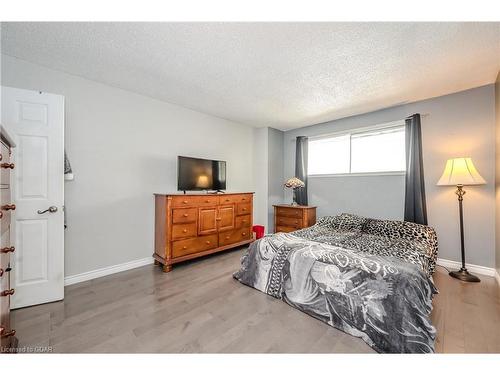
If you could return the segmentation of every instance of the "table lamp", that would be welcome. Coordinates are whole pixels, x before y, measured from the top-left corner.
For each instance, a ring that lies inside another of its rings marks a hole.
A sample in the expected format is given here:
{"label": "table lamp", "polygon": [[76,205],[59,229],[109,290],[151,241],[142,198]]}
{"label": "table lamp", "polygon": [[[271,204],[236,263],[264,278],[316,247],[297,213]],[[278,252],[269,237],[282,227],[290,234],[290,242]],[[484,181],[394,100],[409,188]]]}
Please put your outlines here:
{"label": "table lamp", "polygon": [[291,205],[293,206],[297,206],[298,205],[296,201],[296,190],[305,186],[305,183],[296,177],[293,177],[289,179],[284,183],[284,187],[289,188],[293,190],[293,200]]}
{"label": "table lamp", "polygon": [[463,190],[463,186],[468,185],[481,185],[486,184],[486,182],[477,171],[470,157],[465,158],[459,158],[449,159],[446,164],[445,169],[437,184],[440,186],[456,186],[457,188],[455,193],[458,197],[459,210],[460,226],[461,251],[462,265],[461,270],[449,272],[449,275],[460,280],[470,282],[479,282],[480,280],[477,276],[470,274],[465,267],[465,252],[464,241],[463,218],[463,206],[462,208],[463,196],[467,193]]}

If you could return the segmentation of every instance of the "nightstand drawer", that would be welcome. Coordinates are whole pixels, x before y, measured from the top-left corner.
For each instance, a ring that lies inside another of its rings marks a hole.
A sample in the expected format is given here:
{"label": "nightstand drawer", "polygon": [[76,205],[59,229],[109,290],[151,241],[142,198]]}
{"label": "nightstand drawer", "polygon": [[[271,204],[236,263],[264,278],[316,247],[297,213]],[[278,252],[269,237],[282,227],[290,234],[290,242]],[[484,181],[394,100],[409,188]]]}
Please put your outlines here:
{"label": "nightstand drawer", "polygon": [[282,232],[286,233],[295,231],[298,229],[296,228],[289,227],[283,226],[277,226],[275,232],[275,233]]}
{"label": "nightstand drawer", "polygon": [[278,207],[276,211],[277,211],[277,216],[282,217],[302,218],[303,212],[301,209],[298,209],[290,207]]}
{"label": "nightstand drawer", "polygon": [[274,223],[275,232],[289,232],[309,227],[316,223],[316,206],[310,206],[274,205],[274,212],[275,216]]}
{"label": "nightstand drawer", "polygon": [[286,226],[294,228],[302,228],[303,224],[303,223],[302,219],[290,217],[280,216],[278,216],[276,221],[278,226]]}

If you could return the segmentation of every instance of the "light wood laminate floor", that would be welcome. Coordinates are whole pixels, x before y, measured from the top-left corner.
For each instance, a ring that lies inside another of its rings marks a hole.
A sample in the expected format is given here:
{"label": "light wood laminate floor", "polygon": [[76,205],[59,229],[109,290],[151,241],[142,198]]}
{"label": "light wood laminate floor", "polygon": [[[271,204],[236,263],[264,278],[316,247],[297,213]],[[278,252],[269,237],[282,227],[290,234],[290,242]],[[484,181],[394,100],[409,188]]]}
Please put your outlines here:
{"label": "light wood laminate floor", "polygon": [[[54,352],[131,352],[262,353],[267,352],[290,353],[373,353],[372,349],[361,340],[341,332],[289,306],[283,302],[241,284],[232,278],[232,273],[238,269],[242,248],[175,266],[171,273],[163,273],[159,267],[151,265],[66,287],[66,296],[64,301],[15,310],[12,315],[20,346],[51,346]],[[441,293],[435,297],[432,320],[438,331],[436,346],[436,352],[500,352],[500,288],[492,277],[481,277],[483,282],[466,284],[449,277],[444,269],[439,266],[434,279]]]}

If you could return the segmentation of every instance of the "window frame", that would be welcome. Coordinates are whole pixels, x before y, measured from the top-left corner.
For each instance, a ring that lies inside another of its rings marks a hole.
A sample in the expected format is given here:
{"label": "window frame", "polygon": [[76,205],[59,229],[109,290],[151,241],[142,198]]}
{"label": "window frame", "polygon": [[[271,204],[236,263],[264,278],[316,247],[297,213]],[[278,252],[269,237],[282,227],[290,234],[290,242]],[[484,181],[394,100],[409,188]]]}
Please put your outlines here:
{"label": "window frame", "polygon": [[[350,135],[349,153],[349,170],[351,170],[352,156],[352,148],[351,139],[352,135],[372,132],[374,131],[395,128],[405,128],[405,120],[399,120],[391,122],[375,125],[346,130],[313,136],[308,137],[308,141],[318,140]],[[406,174],[406,170],[401,171],[387,171],[369,172],[341,173],[319,174],[308,174],[308,177],[313,178],[349,177],[385,176],[403,176]]]}

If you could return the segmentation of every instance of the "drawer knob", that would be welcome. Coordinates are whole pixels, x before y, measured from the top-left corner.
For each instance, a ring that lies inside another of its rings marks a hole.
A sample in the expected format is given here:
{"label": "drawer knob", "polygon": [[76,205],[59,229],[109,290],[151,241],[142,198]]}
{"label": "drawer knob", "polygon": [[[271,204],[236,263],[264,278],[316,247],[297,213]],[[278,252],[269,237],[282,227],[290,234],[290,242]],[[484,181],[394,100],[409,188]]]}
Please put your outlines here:
{"label": "drawer knob", "polygon": [[15,166],[14,163],[2,163],[0,164],[1,168],[8,169],[14,169]]}
{"label": "drawer knob", "polygon": [[247,198],[242,198],[242,201],[245,201],[246,199]]}
{"label": "drawer knob", "polygon": [[187,248],[187,246],[183,246],[183,250],[186,250]]}
{"label": "drawer knob", "polygon": [[15,330],[5,331],[5,329],[4,327],[0,327],[0,337],[2,338],[11,337],[9,336],[13,336],[17,333],[16,332]]}
{"label": "drawer knob", "polygon": [[210,203],[210,200],[206,199],[208,200],[205,200],[205,203]]}
{"label": "drawer knob", "polygon": [[210,241],[207,240],[206,243],[207,245],[210,244]]}
{"label": "drawer knob", "polygon": [[244,211],[246,211],[246,208],[244,207],[241,209]]}
{"label": "drawer knob", "polygon": [[246,236],[246,233],[244,232],[243,231],[242,236]]}
{"label": "drawer knob", "polygon": [[246,220],[242,220],[242,222],[244,225],[247,221]]}
{"label": "drawer knob", "polygon": [[183,233],[187,233],[187,229],[183,229]]}
{"label": "drawer knob", "polygon": [[2,206],[2,210],[8,211],[10,210],[14,210],[16,209],[16,205],[14,204],[10,204]]}
{"label": "drawer knob", "polygon": [[230,239],[230,236],[226,236],[225,239]]}
{"label": "drawer knob", "polygon": [[187,204],[188,202],[189,201],[185,200],[181,203]]}
{"label": "drawer knob", "polygon": [[225,201],[228,202],[231,200],[227,198],[226,197]]}
{"label": "drawer knob", "polygon": [[183,217],[188,217],[188,215],[189,214],[185,213],[184,212]]}
{"label": "drawer knob", "polygon": [[0,296],[4,297],[5,296],[13,295],[15,292],[15,290],[14,289],[10,289],[8,290],[4,290],[4,291],[0,293]]}
{"label": "drawer knob", "polygon": [[0,253],[4,254],[7,253],[13,252],[15,251],[15,247],[13,246],[9,247],[5,247],[0,249]]}

